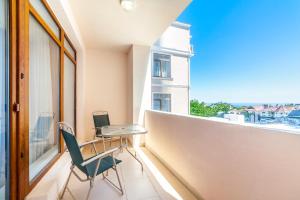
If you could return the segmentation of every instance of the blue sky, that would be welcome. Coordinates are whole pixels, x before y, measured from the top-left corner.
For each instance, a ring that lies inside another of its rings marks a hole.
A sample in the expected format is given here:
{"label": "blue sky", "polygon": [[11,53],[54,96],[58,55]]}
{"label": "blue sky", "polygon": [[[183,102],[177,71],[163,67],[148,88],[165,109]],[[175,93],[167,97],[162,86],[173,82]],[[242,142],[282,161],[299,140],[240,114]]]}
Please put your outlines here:
{"label": "blue sky", "polygon": [[300,103],[300,0],[194,0],[184,12],[179,16],[178,21],[189,23],[192,25],[191,32],[195,55],[191,60],[191,98],[195,98],[210,103],[223,101],[224,102],[238,103],[242,102],[263,103]]}

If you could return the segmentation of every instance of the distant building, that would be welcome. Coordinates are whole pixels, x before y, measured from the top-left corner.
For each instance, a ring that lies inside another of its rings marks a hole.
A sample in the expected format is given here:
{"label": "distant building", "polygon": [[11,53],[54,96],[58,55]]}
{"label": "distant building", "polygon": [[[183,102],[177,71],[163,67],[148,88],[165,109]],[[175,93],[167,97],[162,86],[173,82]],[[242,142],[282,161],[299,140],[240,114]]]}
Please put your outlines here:
{"label": "distant building", "polygon": [[287,116],[289,122],[294,124],[296,125],[300,125],[300,110],[294,110],[290,112],[288,116],[288,118]]}
{"label": "distant building", "polygon": [[240,123],[244,123],[245,121],[245,116],[241,114],[231,113],[233,114],[224,114],[224,118],[230,121],[232,121]]}
{"label": "distant building", "polygon": [[282,105],[278,107],[274,112],[274,117],[277,118],[287,117],[290,113],[290,112],[294,110],[294,107],[292,106],[282,106]]}
{"label": "distant building", "polygon": [[185,114],[189,114],[189,100],[190,78],[190,59],[193,55],[190,40],[191,37],[190,32],[190,25],[188,24],[177,22],[173,22],[163,34],[157,42],[152,46],[152,109],[170,112]]}

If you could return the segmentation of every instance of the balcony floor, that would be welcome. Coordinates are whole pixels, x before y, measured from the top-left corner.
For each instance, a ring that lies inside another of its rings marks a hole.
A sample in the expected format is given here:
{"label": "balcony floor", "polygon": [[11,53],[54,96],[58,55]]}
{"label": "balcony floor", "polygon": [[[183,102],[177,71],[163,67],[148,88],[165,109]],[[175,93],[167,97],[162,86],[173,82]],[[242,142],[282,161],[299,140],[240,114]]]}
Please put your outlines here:
{"label": "balcony floor", "polygon": [[[144,172],[141,171],[141,166],[125,150],[123,153],[119,153],[116,157],[122,160],[122,162],[119,166],[119,172],[121,177],[121,181],[123,185],[124,192],[123,196],[105,180],[103,180],[101,175],[96,178],[95,183],[90,195],[90,200],[143,200],[160,200],[183,199],[192,200],[196,199],[182,184],[182,183],[177,180],[146,148],[141,148],[137,151],[139,159],[141,157],[144,164]],[[64,200],[80,200],[85,199],[89,186],[89,182],[81,182],[72,174],[70,181],[69,186],[65,193]],[[116,173],[110,169],[108,177],[116,183],[117,183]]]}

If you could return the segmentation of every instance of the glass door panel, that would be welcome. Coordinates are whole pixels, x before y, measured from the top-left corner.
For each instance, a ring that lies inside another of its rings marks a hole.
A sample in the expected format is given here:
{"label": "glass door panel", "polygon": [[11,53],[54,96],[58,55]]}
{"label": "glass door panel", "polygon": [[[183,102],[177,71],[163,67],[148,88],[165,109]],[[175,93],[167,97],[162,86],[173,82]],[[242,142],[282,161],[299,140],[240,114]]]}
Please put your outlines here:
{"label": "glass door panel", "polygon": [[55,42],[35,19],[33,16],[30,16],[29,30],[30,38],[29,47],[30,51],[29,58],[30,65],[29,74],[30,77],[29,82],[29,176],[30,180],[37,176],[45,166],[59,153],[59,133],[57,129],[57,123],[60,119],[60,48]]}
{"label": "glass door panel", "polygon": [[6,13],[7,9],[7,5],[8,5],[6,0],[0,0],[0,199],[8,199],[8,165],[9,161],[8,152],[8,112],[7,114],[8,109],[7,105],[8,99],[8,89],[7,80],[8,76],[7,49],[8,42],[7,33],[7,17]]}
{"label": "glass door panel", "polygon": [[65,55],[64,58],[64,121],[66,122],[75,129],[75,66],[73,62]]}

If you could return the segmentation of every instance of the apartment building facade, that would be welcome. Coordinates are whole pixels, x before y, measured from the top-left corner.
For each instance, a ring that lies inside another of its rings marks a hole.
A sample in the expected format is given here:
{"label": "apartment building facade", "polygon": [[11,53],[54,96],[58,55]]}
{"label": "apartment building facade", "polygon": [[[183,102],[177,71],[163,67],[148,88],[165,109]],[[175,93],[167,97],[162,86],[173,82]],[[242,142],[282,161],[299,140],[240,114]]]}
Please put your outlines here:
{"label": "apartment building facade", "polygon": [[172,23],[155,43],[152,47],[152,78],[151,82],[152,102],[152,109],[161,111],[178,113],[183,114],[189,114],[189,100],[190,78],[190,59],[193,55],[190,39],[191,39],[190,30],[191,25],[175,21]]}

